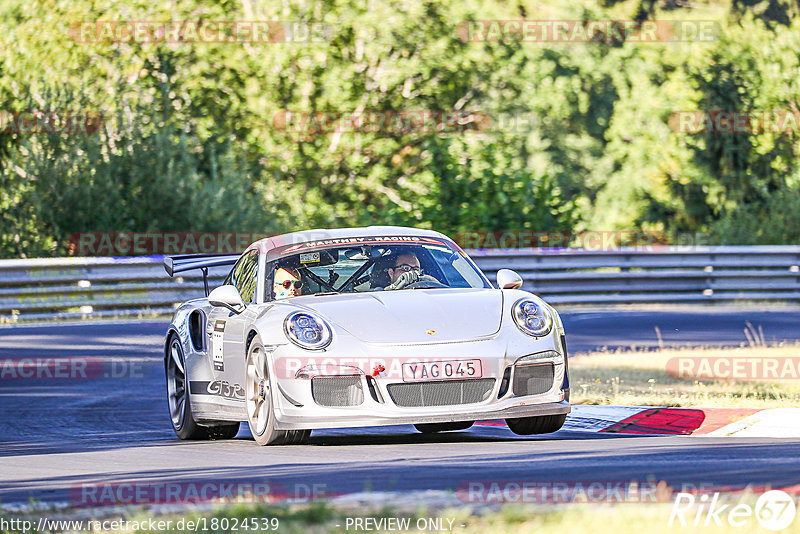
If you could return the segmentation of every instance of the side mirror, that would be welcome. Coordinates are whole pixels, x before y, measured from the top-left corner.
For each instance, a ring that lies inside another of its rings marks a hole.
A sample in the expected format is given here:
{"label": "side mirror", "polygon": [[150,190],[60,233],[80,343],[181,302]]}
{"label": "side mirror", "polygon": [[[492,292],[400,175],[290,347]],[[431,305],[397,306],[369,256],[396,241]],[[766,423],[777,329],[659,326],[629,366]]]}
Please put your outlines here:
{"label": "side mirror", "polygon": [[518,289],[523,285],[523,281],[519,274],[512,270],[506,269],[500,269],[497,273],[497,284],[500,289]]}
{"label": "side mirror", "polygon": [[229,285],[223,285],[212,290],[208,297],[209,303],[214,306],[224,307],[238,314],[244,311],[245,305],[236,287]]}

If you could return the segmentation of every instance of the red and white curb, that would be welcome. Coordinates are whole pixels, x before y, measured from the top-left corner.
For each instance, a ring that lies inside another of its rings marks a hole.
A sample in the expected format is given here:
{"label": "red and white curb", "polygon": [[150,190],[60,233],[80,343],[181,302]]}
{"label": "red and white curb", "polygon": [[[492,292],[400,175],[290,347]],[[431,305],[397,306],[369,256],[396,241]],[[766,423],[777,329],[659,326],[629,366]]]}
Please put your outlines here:
{"label": "red and white curb", "polygon": [[758,411],[751,415],[710,433],[709,435],[716,436],[761,437],[778,437],[795,438],[800,437],[800,408],[778,408]]}
{"label": "red and white curb", "polygon": [[587,406],[575,405],[568,421],[572,420],[570,426],[576,430],[583,428],[589,423],[593,428],[597,428],[599,420],[605,423],[597,432],[632,434],[702,435],[723,429],[736,422],[753,414],[756,410],[746,409],[713,408],[709,409],[662,407],[627,407],[623,410],[616,406]]}
{"label": "red and white curb", "polygon": [[[631,434],[670,435],[693,435],[755,437],[796,438],[800,437],[800,408],[757,409],[735,408],[694,408],[582,405],[574,405],[562,429],[572,431]],[[505,424],[501,421],[484,421],[476,424],[487,426],[500,426]]]}

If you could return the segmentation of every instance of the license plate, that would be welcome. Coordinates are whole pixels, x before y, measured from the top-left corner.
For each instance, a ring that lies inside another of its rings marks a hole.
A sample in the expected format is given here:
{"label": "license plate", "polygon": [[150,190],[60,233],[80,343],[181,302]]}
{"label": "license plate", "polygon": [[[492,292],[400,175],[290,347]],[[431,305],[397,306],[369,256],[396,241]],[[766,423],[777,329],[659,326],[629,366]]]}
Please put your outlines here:
{"label": "license plate", "polygon": [[403,381],[410,381],[482,378],[482,373],[481,362],[478,358],[468,360],[436,361],[429,362],[407,363],[403,364]]}

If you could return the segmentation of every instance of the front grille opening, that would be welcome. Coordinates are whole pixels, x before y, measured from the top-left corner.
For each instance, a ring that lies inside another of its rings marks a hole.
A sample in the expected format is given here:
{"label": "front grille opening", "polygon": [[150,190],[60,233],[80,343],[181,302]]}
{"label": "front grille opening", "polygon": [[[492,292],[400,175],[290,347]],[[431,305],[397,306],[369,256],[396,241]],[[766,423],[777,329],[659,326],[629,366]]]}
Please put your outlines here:
{"label": "front grille opening", "polygon": [[485,401],[490,395],[495,383],[495,378],[485,379],[449,380],[395,384],[388,385],[387,389],[392,400],[398,407],[416,407],[439,406],[469,404]]}
{"label": "front grille opening", "polygon": [[507,367],[504,372],[501,382],[497,398],[499,399],[503,397],[507,393],[509,388],[511,371],[511,367]]}
{"label": "front grille opening", "polygon": [[316,377],[311,380],[312,396],[317,405],[334,407],[351,406],[356,406],[364,403],[364,395],[360,376],[337,376],[333,377]]}
{"label": "front grille opening", "polygon": [[513,388],[514,395],[520,396],[541,394],[546,393],[552,389],[554,382],[554,367],[553,363],[544,363],[540,364],[516,365],[514,369]]}

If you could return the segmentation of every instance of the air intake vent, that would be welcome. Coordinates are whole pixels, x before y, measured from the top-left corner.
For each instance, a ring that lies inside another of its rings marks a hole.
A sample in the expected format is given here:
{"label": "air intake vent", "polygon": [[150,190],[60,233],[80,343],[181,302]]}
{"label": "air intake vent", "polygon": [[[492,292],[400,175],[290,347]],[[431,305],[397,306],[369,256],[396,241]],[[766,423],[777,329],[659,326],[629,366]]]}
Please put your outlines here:
{"label": "air intake vent", "polygon": [[337,376],[335,377],[316,377],[311,380],[312,394],[315,402],[322,406],[340,407],[343,406],[356,406],[362,404],[364,400],[364,396],[360,376]]}
{"label": "air intake vent", "polygon": [[504,372],[497,397],[498,399],[503,397],[507,393],[509,388],[511,371],[512,367],[507,367]]}
{"label": "air intake vent", "polygon": [[482,402],[488,398],[495,383],[495,378],[487,379],[450,380],[393,384],[387,386],[388,392],[396,405],[402,407],[420,407],[454,405],[468,404]]}
{"label": "air intake vent", "polygon": [[554,365],[551,363],[519,365],[514,367],[513,388],[513,394],[519,396],[543,394],[551,390],[554,383]]}

